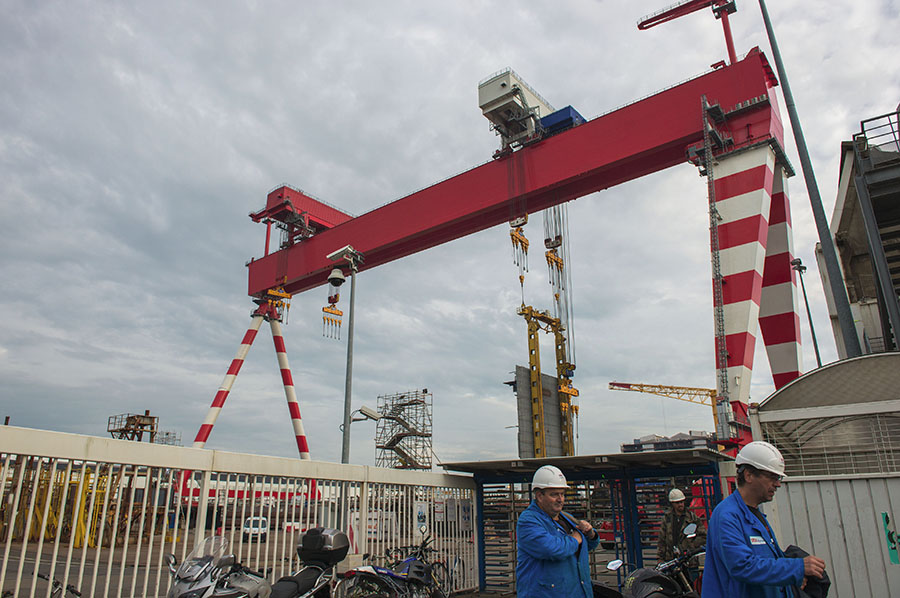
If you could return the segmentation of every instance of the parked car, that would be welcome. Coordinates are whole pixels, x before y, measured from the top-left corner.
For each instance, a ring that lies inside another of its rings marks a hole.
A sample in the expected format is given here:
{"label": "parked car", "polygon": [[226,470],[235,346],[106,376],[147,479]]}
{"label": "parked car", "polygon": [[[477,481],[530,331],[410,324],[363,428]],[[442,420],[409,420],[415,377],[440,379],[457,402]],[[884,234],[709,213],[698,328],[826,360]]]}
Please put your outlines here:
{"label": "parked car", "polygon": [[600,539],[600,546],[604,549],[608,550],[614,548],[616,539],[615,536],[613,522],[611,519],[606,519],[601,521],[599,526],[595,529]]}
{"label": "parked car", "polygon": [[255,516],[247,518],[244,523],[242,528],[243,538],[246,541],[251,541],[256,540],[263,543],[266,539],[269,528],[269,523],[266,517]]}

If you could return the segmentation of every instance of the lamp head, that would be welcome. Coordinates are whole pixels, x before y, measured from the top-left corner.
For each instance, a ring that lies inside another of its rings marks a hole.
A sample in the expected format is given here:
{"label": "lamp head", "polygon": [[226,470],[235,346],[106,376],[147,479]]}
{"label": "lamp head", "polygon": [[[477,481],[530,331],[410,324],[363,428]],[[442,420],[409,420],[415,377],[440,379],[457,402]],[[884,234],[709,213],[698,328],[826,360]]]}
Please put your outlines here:
{"label": "lamp head", "polygon": [[340,268],[334,268],[331,272],[328,277],[328,282],[335,287],[341,286],[345,281],[345,277],[342,272]]}

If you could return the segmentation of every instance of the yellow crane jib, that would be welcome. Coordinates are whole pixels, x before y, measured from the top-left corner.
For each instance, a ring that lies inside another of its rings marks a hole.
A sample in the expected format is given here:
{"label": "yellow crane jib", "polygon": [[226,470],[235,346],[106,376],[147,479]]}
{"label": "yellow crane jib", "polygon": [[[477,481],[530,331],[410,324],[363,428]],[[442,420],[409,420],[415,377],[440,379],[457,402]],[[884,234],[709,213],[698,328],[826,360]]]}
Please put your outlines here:
{"label": "yellow crane jib", "polygon": [[718,429],[718,415],[716,407],[718,397],[718,393],[716,389],[667,385],[660,385],[633,383],[610,382],[608,388],[612,390],[631,391],[657,395],[712,407],[713,419],[717,431]]}

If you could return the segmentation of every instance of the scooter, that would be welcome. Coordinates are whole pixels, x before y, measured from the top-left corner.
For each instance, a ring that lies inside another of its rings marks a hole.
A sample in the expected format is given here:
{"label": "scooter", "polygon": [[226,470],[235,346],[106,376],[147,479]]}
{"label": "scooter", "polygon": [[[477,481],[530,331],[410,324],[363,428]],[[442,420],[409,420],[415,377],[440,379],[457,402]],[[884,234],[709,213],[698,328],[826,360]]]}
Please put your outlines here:
{"label": "scooter", "polygon": [[179,567],[174,555],[168,554],[164,557],[173,578],[173,583],[167,594],[167,598],[310,598],[328,598],[331,593],[335,565],[346,557],[349,547],[349,540],[344,532],[328,528],[314,528],[302,535],[297,550],[302,567],[296,574],[279,579],[275,584],[270,584],[263,573],[248,569],[237,563],[233,554],[226,554],[228,543],[222,536],[212,536],[207,538],[191,552]]}
{"label": "scooter", "polygon": [[[698,594],[694,591],[687,573],[688,564],[695,557],[706,552],[704,547],[675,556],[676,558],[653,567],[646,567],[635,570],[626,577],[622,587],[623,591],[622,595],[626,598],[699,598]],[[692,523],[685,527],[683,532],[687,538],[695,538],[697,526]],[[614,571],[627,564],[617,559],[607,564],[608,569]]]}

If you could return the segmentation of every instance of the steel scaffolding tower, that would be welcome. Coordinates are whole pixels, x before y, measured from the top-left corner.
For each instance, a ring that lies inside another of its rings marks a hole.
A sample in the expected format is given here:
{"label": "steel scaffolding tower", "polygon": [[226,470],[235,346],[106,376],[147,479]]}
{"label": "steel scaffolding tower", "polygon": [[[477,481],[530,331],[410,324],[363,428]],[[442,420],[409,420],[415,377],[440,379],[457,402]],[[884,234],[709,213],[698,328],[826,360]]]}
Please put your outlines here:
{"label": "steel scaffolding tower", "polygon": [[432,395],[425,389],[387,395],[377,396],[378,411],[383,416],[378,420],[376,428],[376,466],[389,468],[430,470],[432,466]]}

